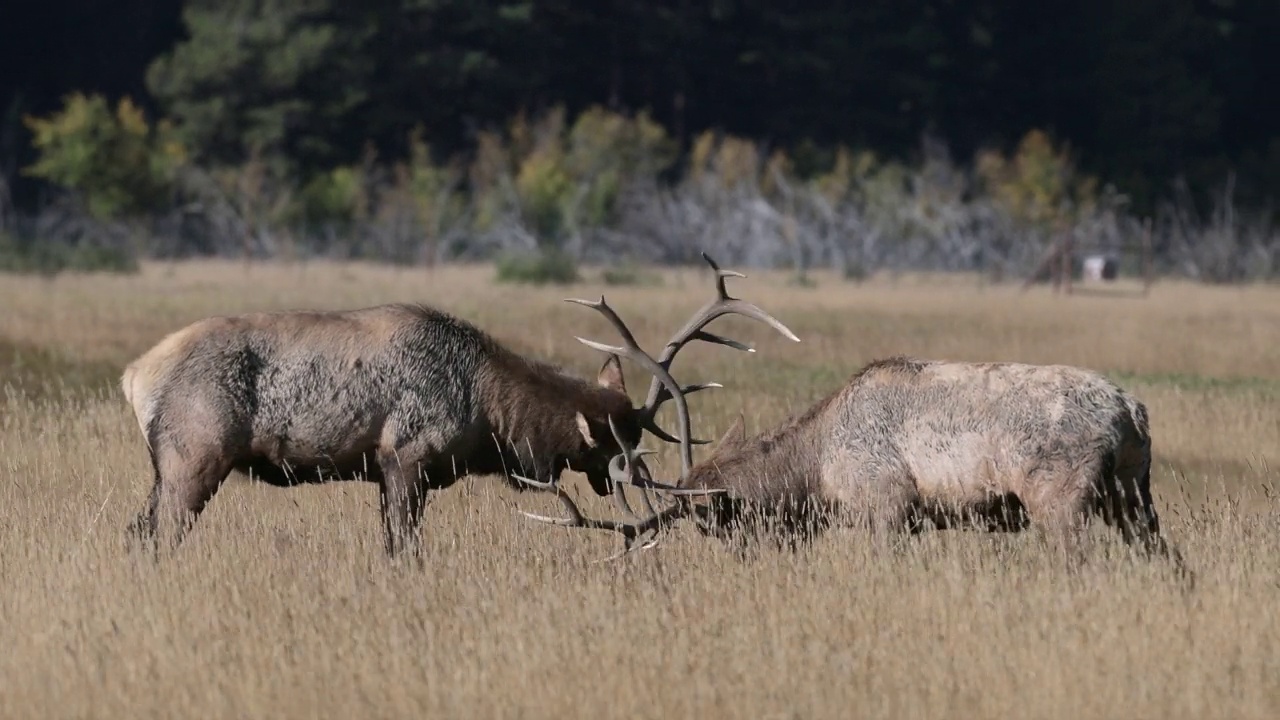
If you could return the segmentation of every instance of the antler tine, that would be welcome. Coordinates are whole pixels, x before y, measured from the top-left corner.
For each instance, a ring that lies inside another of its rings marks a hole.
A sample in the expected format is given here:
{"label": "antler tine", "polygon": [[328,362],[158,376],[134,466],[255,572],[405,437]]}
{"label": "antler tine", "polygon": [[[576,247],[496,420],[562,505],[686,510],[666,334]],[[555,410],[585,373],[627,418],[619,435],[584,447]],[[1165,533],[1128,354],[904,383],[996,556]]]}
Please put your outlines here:
{"label": "antler tine", "polygon": [[[722,315],[735,314],[754,319],[771,327],[788,339],[797,342],[801,341],[788,327],[756,305],[727,294],[726,279],[732,277],[746,278],[744,274],[734,271],[724,270],[704,251],[702,257],[716,274],[716,297],[703,306],[679,332],[667,343],[657,361],[664,370],[668,370],[677,352],[690,341],[697,340],[721,345],[748,352],[754,352],[753,348],[733,340],[707,332],[702,328]],[[651,384],[644,406],[647,417],[646,426],[652,432],[657,423],[652,421],[662,403],[674,395],[656,379]],[[664,441],[669,434],[655,432]]]}
{"label": "antler tine", "polygon": [[[627,357],[638,363],[654,376],[653,384],[658,387],[665,387],[676,402],[678,415],[681,424],[680,431],[682,479],[687,479],[692,466],[692,445],[690,417],[683,390],[669,373],[665,365],[656,360],[641,348],[626,325],[601,294],[600,301],[589,301],[581,299],[569,298],[565,300],[597,310],[614,326],[623,339],[624,346],[612,346],[575,336],[578,341],[596,350]],[[653,412],[641,412],[641,423],[651,430]]]}
{"label": "antler tine", "polygon": [[645,454],[652,454],[653,451],[633,448],[622,438],[611,414],[607,419],[612,434],[621,452],[609,461],[609,475],[613,483],[615,496],[620,504],[629,507],[625,499],[623,484],[631,484],[641,488],[641,495],[646,509],[651,517],[657,514],[653,501],[640,481],[639,467],[636,461]]}
{"label": "antler tine", "polygon": [[571,497],[555,482],[540,482],[512,473],[512,477],[521,482],[537,488],[553,491],[568,513],[567,517],[551,517],[519,510],[520,514],[537,521],[564,527],[577,527],[606,530],[620,533],[629,538],[633,538],[647,530],[647,523],[623,523],[607,520],[601,520],[590,518],[583,514]]}
{"label": "antler tine", "polygon": [[[642,413],[640,419],[641,426],[660,439],[670,443],[677,443],[681,441],[668,433],[656,423],[654,416],[650,413]],[[716,388],[724,388],[719,382],[709,382],[685,386],[681,388],[681,394],[686,396],[702,390]],[[664,386],[660,385],[656,405],[660,405],[671,397],[670,391]],[[689,442],[693,445],[706,445],[712,441],[691,438]]]}
{"label": "antler tine", "polygon": [[[685,503],[680,503],[661,512],[655,512],[647,519],[634,523],[627,523],[591,518],[584,515],[569,495],[555,483],[538,482],[513,473],[512,477],[531,486],[554,491],[567,513],[567,517],[551,517],[519,510],[520,514],[535,521],[563,527],[605,530],[621,534],[624,538],[624,549],[602,561],[616,560],[636,549],[645,549],[653,547],[657,540],[656,534],[668,521],[677,519],[687,511]],[[637,547],[634,541],[653,531],[655,537]],[[621,493],[621,485],[615,482],[615,493]]]}
{"label": "antler tine", "polygon": [[[623,440],[613,419],[610,415],[608,419],[611,431],[621,450],[609,463],[609,474],[614,486],[613,492],[624,512],[636,518],[637,522],[619,522],[590,518],[584,515],[573,500],[555,481],[538,481],[516,474],[512,475],[516,480],[536,488],[553,491],[566,510],[567,516],[558,518],[518,511],[527,518],[556,526],[606,530],[621,534],[624,538],[624,548],[600,562],[616,560],[635,550],[652,548],[658,543],[661,530],[688,514],[691,509],[688,498],[692,496],[720,494],[727,490],[684,488],[667,485],[640,476],[637,460],[644,455],[652,454],[652,450],[634,448]],[[640,489],[650,514],[648,518],[639,518],[626,504],[623,487],[628,484]],[[673,496],[676,503],[660,511],[655,510],[648,490],[664,492]],[[654,535],[638,546],[636,541],[650,533]]]}
{"label": "antler tine", "polygon": [[716,286],[719,297],[723,299],[730,299],[727,293],[726,281],[728,277],[747,278],[745,274],[739,272],[722,270],[716,262],[704,251],[700,253],[705,262],[709,265],[716,274]]}
{"label": "antler tine", "polygon": [[685,488],[636,477],[633,472],[627,469],[624,457],[620,454],[614,457],[610,464],[610,478],[616,486],[620,484],[627,484],[640,489],[647,489],[661,492],[676,497],[684,497],[703,496],[726,493],[727,489],[693,488]]}
{"label": "antler tine", "polygon": [[654,451],[646,449],[633,449],[623,439],[610,415],[608,421],[616,442],[622,451],[610,461],[610,478],[616,486],[620,484],[629,484],[640,489],[650,489],[664,492],[676,497],[687,496],[700,496],[723,493],[728,491],[719,489],[685,488],[660,483],[650,479],[641,478],[634,461],[643,455],[654,454]]}
{"label": "antler tine", "polygon": [[602,294],[597,302],[578,298],[566,298],[565,302],[577,304],[599,311],[612,324],[622,337],[626,346],[642,353],[633,335],[625,323],[607,303],[605,298]]}
{"label": "antler tine", "polygon": [[[581,521],[583,517],[575,504],[563,494],[555,481],[539,481],[512,473],[512,477],[524,484],[537,489],[556,493],[558,498],[565,504],[571,518],[552,518],[520,511],[524,515],[533,519],[558,525],[577,526]],[[622,490],[615,479],[613,497],[620,511],[638,521],[644,520],[632,510]]]}

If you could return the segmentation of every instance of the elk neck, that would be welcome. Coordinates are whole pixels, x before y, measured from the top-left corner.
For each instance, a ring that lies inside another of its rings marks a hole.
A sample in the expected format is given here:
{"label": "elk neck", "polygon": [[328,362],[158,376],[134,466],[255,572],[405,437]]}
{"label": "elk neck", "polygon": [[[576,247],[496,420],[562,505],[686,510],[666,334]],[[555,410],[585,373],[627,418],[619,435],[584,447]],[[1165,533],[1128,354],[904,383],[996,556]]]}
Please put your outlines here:
{"label": "elk neck", "polygon": [[582,444],[582,435],[576,418],[578,413],[595,418],[630,410],[630,402],[625,396],[578,377],[571,375],[552,365],[516,356],[499,358],[482,372],[478,385],[485,411],[494,433],[505,441],[518,444],[520,453],[532,449],[537,456],[573,455]]}
{"label": "elk neck", "polygon": [[753,436],[746,436],[739,431],[730,431],[708,458],[696,465],[686,486],[728,490],[731,497],[750,502],[774,504],[786,498],[806,497],[816,492],[819,485],[824,433],[823,427],[827,409],[835,398],[834,394],[800,414],[790,417],[780,425]]}

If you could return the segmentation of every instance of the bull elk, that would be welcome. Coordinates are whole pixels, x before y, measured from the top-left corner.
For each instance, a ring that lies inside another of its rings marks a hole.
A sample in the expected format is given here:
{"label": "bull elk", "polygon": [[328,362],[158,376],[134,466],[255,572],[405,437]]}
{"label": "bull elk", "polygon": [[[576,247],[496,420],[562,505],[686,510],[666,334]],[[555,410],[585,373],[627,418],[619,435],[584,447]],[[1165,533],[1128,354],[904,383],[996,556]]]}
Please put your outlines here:
{"label": "bull elk", "polygon": [[[703,255],[716,274],[717,294],[670,341],[660,359],[645,364],[654,376],[643,406],[632,407],[617,354],[608,356],[593,384],[549,364],[519,355],[470,323],[423,305],[392,304],[347,311],[289,311],[206,318],[170,334],[125,368],[120,383],[144,437],[155,476],[146,509],[129,525],[132,535],[154,542],[162,516],[175,524],[172,540],[176,547],[232,470],[278,486],[357,478],[378,483],[386,552],[391,556],[418,549],[417,535],[428,491],[447,488],[466,474],[502,474],[509,483],[515,470],[553,484],[565,468],[583,472],[597,493],[608,494],[608,466],[624,442],[637,444],[643,431],[682,445],[687,468],[691,439],[685,396],[717,383],[678,387],[668,371],[677,351],[694,339],[750,351],[746,346],[702,329],[720,315],[737,314],[766,323],[791,340],[799,341],[791,331],[756,305],[726,295],[724,277],[737,276]],[[672,398],[683,420],[678,440],[659,427],[654,418],[661,405]],[[643,484],[648,470],[636,463],[632,480]]]}
{"label": "bull elk", "polygon": [[[747,437],[741,415],[706,459],[683,471],[677,484],[665,486],[637,475],[643,454],[626,437],[616,439],[622,450],[610,463],[610,475],[619,507],[633,519],[625,522],[587,518],[561,487],[516,477],[556,493],[568,515],[554,518],[520,511],[535,520],[564,526],[608,530],[624,536],[623,550],[608,560],[656,543],[661,531],[683,518],[691,519],[707,534],[728,538],[744,528],[746,515],[780,520],[784,529],[818,529],[836,522],[869,529],[920,532],[928,520],[940,528],[971,527],[1015,532],[1036,524],[1070,550],[1089,519],[1098,515],[1120,530],[1125,541],[1170,558],[1184,571],[1180,554],[1163,539],[1150,490],[1151,443],[1146,406],[1096,372],[1070,366],[955,362],[896,357],[867,364],[841,387],[806,410],[753,437]],[[603,350],[651,364],[617,315],[600,307],[625,340],[621,347],[598,346]],[[633,513],[621,488],[639,484],[648,515]],[[675,488],[674,501],[662,509],[648,491],[658,486]]]}

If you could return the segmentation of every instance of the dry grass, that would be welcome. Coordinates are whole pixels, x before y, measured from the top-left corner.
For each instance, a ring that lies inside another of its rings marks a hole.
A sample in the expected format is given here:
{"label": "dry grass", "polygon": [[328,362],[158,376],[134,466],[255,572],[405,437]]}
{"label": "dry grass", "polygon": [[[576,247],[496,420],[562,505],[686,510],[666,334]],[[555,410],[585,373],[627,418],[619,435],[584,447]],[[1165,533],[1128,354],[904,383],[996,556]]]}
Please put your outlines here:
{"label": "dry grass", "polygon": [[[190,263],[149,267],[142,278],[65,277],[50,281],[0,276],[0,447],[0,706],[12,717],[859,717],[1272,718],[1280,715],[1280,532],[1269,488],[1280,474],[1280,294],[1277,290],[1158,285],[1149,299],[1050,296],[938,277],[850,286],[819,275],[818,289],[791,288],[782,277],[759,274],[732,287],[781,316],[805,341],[795,346],[744,320],[721,320],[718,327],[761,348],[754,356],[706,346],[687,349],[675,370],[684,383],[715,377],[727,386],[694,398],[696,433],[717,438],[740,410],[757,431],[810,403],[872,358],[893,353],[1082,364],[1112,373],[1150,405],[1155,441],[1157,494],[1165,525],[1200,576],[1196,591],[1186,595],[1162,567],[1133,561],[1102,531],[1083,573],[1071,577],[1031,537],[936,533],[890,548],[838,532],[795,554],[763,550],[745,561],[689,528],[623,564],[590,565],[617,548],[617,538],[533,525],[514,516],[513,505],[550,511],[549,499],[512,493],[492,478],[476,478],[439,495],[426,513],[426,569],[395,568],[382,558],[373,486],[345,484],[282,491],[234,480],[219,493],[179,555],[155,566],[126,553],[122,527],[140,508],[151,478],[138,429],[114,384],[119,368],[166,332],[200,316],[276,307],[346,307],[390,300],[421,300],[468,316],[514,346],[590,373],[600,358],[571,339],[576,334],[612,340],[602,319],[559,298],[599,294],[601,286],[540,290],[491,286],[489,269],[452,269],[432,274],[357,266],[259,267]],[[605,289],[643,343],[654,350],[709,293],[705,273],[669,274],[664,288]],[[648,378],[628,367],[634,397]],[[674,450],[663,446],[660,466],[677,467]]]}

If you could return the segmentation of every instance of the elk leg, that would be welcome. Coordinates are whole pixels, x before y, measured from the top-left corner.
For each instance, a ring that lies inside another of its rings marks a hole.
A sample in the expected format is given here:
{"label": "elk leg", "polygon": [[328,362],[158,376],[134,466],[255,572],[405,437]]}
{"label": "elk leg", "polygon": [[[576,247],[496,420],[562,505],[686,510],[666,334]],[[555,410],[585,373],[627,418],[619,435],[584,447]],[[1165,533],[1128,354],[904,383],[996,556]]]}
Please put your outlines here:
{"label": "elk leg", "polygon": [[161,519],[166,517],[173,527],[171,545],[174,549],[181,544],[188,532],[231,471],[231,460],[221,447],[207,447],[182,458],[173,447],[159,449],[157,482],[153,489],[153,499],[147,521],[148,529],[154,534]]}
{"label": "elk leg", "polygon": [[[861,482],[849,483],[835,496],[826,501],[833,523],[867,533],[872,540],[896,541],[899,535],[913,535],[923,528],[922,522],[925,517],[921,512],[921,498],[910,473],[904,467],[893,467],[871,476],[866,476]],[[836,472],[857,477],[859,466],[867,461],[863,458],[855,457],[841,463]]]}
{"label": "elk leg", "polygon": [[931,518],[930,509],[912,485],[900,481],[896,483],[884,483],[882,494],[872,497],[864,521],[874,541],[896,546],[903,537],[913,537],[924,531],[923,521],[926,517]]}
{"label": "elk leg", "polygon": [[1052,493],[1047,498],[1031,500],[1020,498],[1034,526],[1038,529],[1040,536],[1051,551],[1056,551],[1070,568],[1078,566],[1083,562],[1082,536],[1084,529],[1084,512],[1086,508],[1080,497],[1067,497]]}
{"label": "elk leg", "polygon": [[1104,513],[1105,521],[1119,530],[1126,544],[1139,547],[1147,557],[1158,556],[1172,563],[1181,577],[1194,582],[1192,575],[1186,566],[1180,551],[1166,540],[1161,531],[1159,519],[1150,490],[1150,470],[1148,466],[1136,481],[1136,487],[1107,485],[1112,491],[1107,503],[1109,512]]}
{"label": "elk leg", "polygon": [[427,493],[426,481],[420,477],[418,460],[393,452],[379,452],[378,463],[382,473],[380,488],[381,513],[384,526],[384,546],[389,557],[394,558],[405,552],[417,557],[420,547],[418,536]]}
{"label": "elk leg", "polygon": [[156,546],[154,542],[158,527],[158,514],[159,502],[162,484],[162,479],[156,453],[149,449],[149,457],[153,470],[153,482],[149,492],[146,506],[127,527],[127,534],[134,540],[154,551]]}

